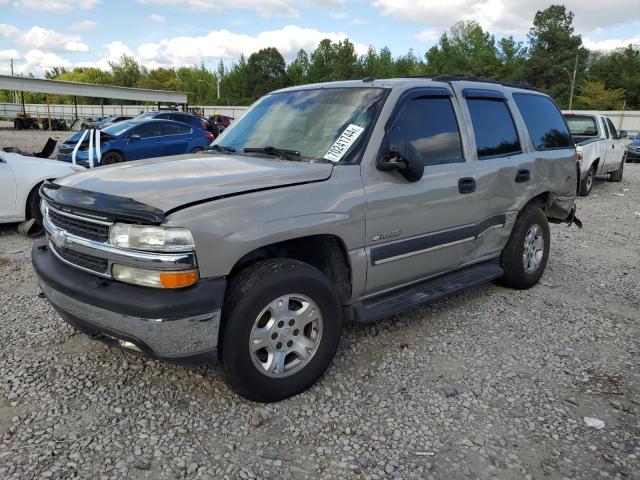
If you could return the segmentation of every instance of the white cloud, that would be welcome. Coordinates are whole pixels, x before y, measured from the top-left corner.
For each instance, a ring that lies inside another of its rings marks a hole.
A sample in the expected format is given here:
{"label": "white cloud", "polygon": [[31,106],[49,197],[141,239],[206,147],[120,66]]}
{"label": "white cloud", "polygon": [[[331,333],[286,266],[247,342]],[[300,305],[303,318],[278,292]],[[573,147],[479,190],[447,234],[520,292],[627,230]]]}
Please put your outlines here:
{"label": "white cloud", "polygon": [[227,2],[219,2],[211,0],[137,0],[138,3],[153,5],[164,7],[185,8],[196,11],[207,11],[222,12],[231,9],[243,9],[256,11],[264,16],[273,17],[298,17],[298,12],[296,8],[299,4],[311,6],[322,7],[340,6],[345,4],[346,0],[304,0],[300,1],[290,0],[235,0]]}
{"label": "white cloud", "polygon": [[6,24],[0,24],[0,38],[5,37],[13,37],[19,34],[20,30],[14,26]]}
{"label": "white cloud", "polygon": [[426,29],[419,32],[415,37],[420,42],[428,44],[432,44],[436,43],[441,36],[443,32],[435,29]]}
{"label": "white cloud", "polygon": [[350,23],[354,25],[364,25],[368,23],[366,20],[363,20],[358,18],[354,18]]}
{"label": "white cloud", "polygon": [[64,34],[43,28],[38,26],[34,26],[28,31],[21,34],[19,38],[19,43],[27,47],[37,49],[46,49],[52,51],[87,52],[89,48],[86,44],[82,42],[79,36]]}
{"label": "white cloud", "polygon": [[330,17],[336,20],[343,20],[347,18],[348,17],[348,13],[345,9],[342,9],[338,10],[332,10],[329,14]]}
{"label": "white cloud", "polygon": [[[399,20],[417,23],[440,30],[445,30],[460,20],[475,20],[492,33],[503,34],[526,34],[531,25],[536,12],[548,7],[550,2],[546,0],[521,0],[516,3],[506,0],[451,0],[444,2],[433,2],[409,0],[372,0],[372,5],[379,9],[383,14]],[[599,2],[579,0],[566,0],[562,2],[570,11],[575,13],[574,22],[578,31],[592,32],[596,29],[625,24],[640,20],[640,11],[636,0],[611,0],[605,5]]]}
{"label": "white cloud", "polygon": [[45,71],[57,67],[71,68],[72,64],[68,59],[61,57],[54,53],[50,52],[45,52],[39,49],[33,49],[24,54],[23,62],[15,64],[15,71],[19,74],[27,74],[31,73],[37,76],[42,76]]}
{"label": "white cloud", "polygon": [[14,49],[10,49],[6,50],[0,50],[0,60],[8,60],[12,59],[16,60],[21,58],[21,57],[18,51]]}
{"label": "white cloud", "polygon": [[89,10],[101,4],[103,0],[20,0],[15,2],[16,6],[34,10],[40,10],[51,11],[61,13],[67,13],[78,9],[85,10]]}
{"label": "white cloud", "polygon": [[618,48],[622,48],[626,47],[631,44],[635,46],[636,48],[640,47],[640,35],[635,35],[634,37],[623,39],[592,40],[588,38],[583,38],[584,45],[591,50],[600,51],[609,51],[614,50]]}
{"label": "white cloud", "polygon": [[81,21],[75,22],[71,24],[70,29],[71,31],[82,32],[90,31],[94,29],[97,25],[95,21],[85,20]]}
{"label": "white cloud", "polygon": [[[293,59],[298,50],[303,49],[311,52],[323,38],[328,38],[335,42],[346,39],[348,35],[342,32],[323,32],[315,29],[305,28],[294,25],[287,25],[281,29],[262,32],[255,36],[233,33],[226,30],[212,31],[205,35],[196,37],[186,36],[172,38],[140,45],[137,49],[137,58],[146,66],[153,68],[160,66],[176,66],[196,64],[204,60],[231,59],[236,59],[242,54],[247,56],[263,48],[270,47],[276,47],[288,61]],[[362,54],[366,52],[367,46],[355,43],[356,53]]]}
{"label": "white cloud", "polygon": [[134,53],[127,45],[120,41],[114,41],[104,45],[102,51],[101,58],[96,62],[82,62],[77,65],[80,66],[85,66],[96,67],[105,70],[111,69],[110,68],[109,62],[116,62],[124,55],[135,57]]}
{"label": "white cloud", "polygon": [[166,19],[164,16],[156,14],[152,14],[147,18],[151,21],[155,23],[165,23]]}

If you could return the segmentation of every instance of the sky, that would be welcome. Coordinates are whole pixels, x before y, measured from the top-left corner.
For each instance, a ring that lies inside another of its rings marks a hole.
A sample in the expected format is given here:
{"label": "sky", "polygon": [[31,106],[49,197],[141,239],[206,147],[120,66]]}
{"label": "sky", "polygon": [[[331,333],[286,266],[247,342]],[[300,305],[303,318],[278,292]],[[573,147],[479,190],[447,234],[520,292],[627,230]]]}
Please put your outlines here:
{"label": "sky", "polygon": [[[107,69],[108,63],[124,54],[131,55],[147,67],[194,65],[203,62],[212,68],[221,60],[229,64],[243,54],[247,56],[262,48],[274,46],[290,61],[301,47],[310,53],[324,37],[336,41],[349,37],[361,55],[370,45],[378,49],[388,46],[395,57],[411,50],[422,56],[452,24],[464,20],[475,20],[498,38],[509,34],[524,41],[536,11],[549,6],[549,1],[525,0],[431,0],[176,0],[0,0],[0,74],[10,73],[10,60],[14,59],[15,73],[41,75],[53,67],[95,66]],[[640,5],[637,0],[567,0],[564,4],[575,13],[574,25],[588,48],[605,51],[632,43],[640,45]]]}

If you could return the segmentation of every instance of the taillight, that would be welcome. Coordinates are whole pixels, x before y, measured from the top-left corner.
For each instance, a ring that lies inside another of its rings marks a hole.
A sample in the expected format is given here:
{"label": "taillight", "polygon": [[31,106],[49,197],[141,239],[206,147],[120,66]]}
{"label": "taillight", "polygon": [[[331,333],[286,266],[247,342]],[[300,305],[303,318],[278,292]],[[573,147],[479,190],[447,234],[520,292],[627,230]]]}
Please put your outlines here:
{"label": "taillight", "polygon": [[205,139],[209,141],[213,141],[214,139],[213,133],[206,131],[205,134]]}

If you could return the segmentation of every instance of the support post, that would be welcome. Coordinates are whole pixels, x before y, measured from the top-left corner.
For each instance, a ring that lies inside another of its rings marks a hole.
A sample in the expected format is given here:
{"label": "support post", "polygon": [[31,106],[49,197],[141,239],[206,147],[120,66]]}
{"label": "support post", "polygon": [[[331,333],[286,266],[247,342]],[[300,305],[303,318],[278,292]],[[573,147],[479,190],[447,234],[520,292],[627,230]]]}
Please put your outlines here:
{"label": "support post", "polygon": [[74,96],[74,109],[75,121],[77,121],[79,119],[78,114],[77,97],[78,96]]}
{"label": "support post", "polygon": [[51,131],[52,131],[52,122],[50,104],[50,97],[51,96],[47,95],[47,102],[48,122],[48,130]]}

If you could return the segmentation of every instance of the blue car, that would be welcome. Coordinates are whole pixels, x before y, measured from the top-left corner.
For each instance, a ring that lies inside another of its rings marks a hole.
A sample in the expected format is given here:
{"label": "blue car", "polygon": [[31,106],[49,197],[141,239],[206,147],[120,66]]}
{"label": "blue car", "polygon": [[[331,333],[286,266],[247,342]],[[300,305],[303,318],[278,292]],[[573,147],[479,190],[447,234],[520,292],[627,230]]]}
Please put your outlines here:
{"label": "blue car", "polygon": [[626,162],[640,162],[640,134],[638,134],[632,142],[628,145],[626,153]]}
{"label": "blue car", "polygon": [[[93,156],[94,166],[112,164],[127,161],[181,154],[201,151],[210,145],[213,140],[213,136],[210,132],[194,128],[179,122],[163,120],[134,119],[111,125],[100,132],[100,145],[101,159],[98,164],[95,146]],[[78,132],[61,144],[56,159],[71,163],[73,150],[84,132]],[[76,163],[83,166],[89,166],[89,134],[84,139],[76,154]]]}
{"label": "blue car", "polygon": [[140,119],[160,119],[171,120],[190,125],[191,127],[195,129],[199,128],[214,133],[213,127],[208,120],[202,117],[178,111],[158,111],[152,112],[144,113],[135,118]]}

